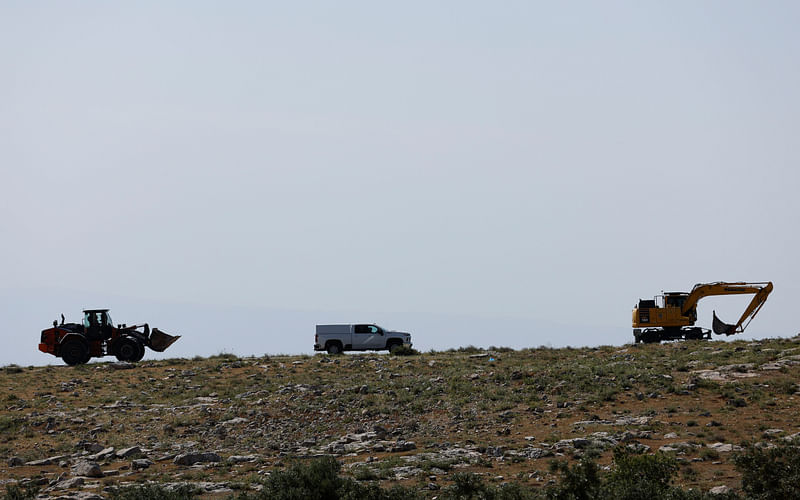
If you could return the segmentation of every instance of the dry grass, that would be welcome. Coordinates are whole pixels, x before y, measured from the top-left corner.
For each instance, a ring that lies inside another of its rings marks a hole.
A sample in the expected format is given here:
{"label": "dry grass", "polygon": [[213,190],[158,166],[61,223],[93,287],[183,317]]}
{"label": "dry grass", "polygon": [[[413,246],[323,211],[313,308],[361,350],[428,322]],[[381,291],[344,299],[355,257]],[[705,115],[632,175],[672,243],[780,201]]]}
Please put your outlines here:
{"label": "dry grass", "polygon": [[[140,362],[134,370],[114,370],[108,362],[83,366],[5,367],[0,373],[0,455],[6,459],[0,467],[0,480],[42,477],[51,480],[66,470],[58,465],[7,467],[7,459],[15,455],[26,461],[76,453],[84,441],[117,448],[139,445],[156,464],[142,471],[131,471],[129,460],[110,460],[102,469],[117,471],[103,479],[101,486],[143,481],[205,480],[230,482],[244,488],[266,472],[287,466],[288,460],[348,434],[367,431],[378,425],[386,429],[392,438],[414,441],[418,449],[401,453],[365,452],[339,458],[347,463],[372,462],[369,468],[359,465],[350,473],[394,483],[393,468],[405,464],[400,457],[458,446],[476,448],[485,458],[467,463],[425,461],[422,475],[399,481],[403,484],[425,483],[432,469],[445,485],[453,472],[471,471],[539,487],[552,477],[547,463],[560,455],[570,460],[589,455],[603,464],[611,460],[611,448],[553,450],[553,443],[598,432],[650,431],[634,440],[655,450],[668,443],[689,443],[690,447],[677,455],[682,465],[678,486],[704,489],[723,484],[736,488],[741,484],[730,453],[709,448],[712,443],[772,442],[799,431],[797,388],[800,370],[790,357],[800,354],[799,341],[774,339],[756,343],[697,341],[671,344],[571,349],[482,350],[473,348],[400,357],[374,354],[335,356],[282,356],[238,359],[234,356]],[[186,449],[218,452],[221,456],[256,454],[258,461],[235,465],[220,464],[200,471],[174,465],[166,457]],[[551,456],[537,459],[521,458],[509,452],[533,447],[551,450]],[[623,417],[650,417],[645,424],[608,424]],[[769,364],[784,360],[778,370]]]}

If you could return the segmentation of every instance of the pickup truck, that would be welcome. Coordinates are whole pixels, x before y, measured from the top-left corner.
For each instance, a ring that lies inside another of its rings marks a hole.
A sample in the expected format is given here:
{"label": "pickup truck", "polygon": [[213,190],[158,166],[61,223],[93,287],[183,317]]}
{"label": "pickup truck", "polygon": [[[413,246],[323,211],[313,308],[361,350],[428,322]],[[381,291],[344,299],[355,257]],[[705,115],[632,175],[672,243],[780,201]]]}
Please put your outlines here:
{"label": "pickup truck", "polygon": [[338,354],[346,351],[387,350],[391,352],[395,349],[403,345],[411,347],[411,334],[404,332],[390,331],[374,324],[330,324],[326,325],[316,325],[314,351],[326,351],[330,354]]}

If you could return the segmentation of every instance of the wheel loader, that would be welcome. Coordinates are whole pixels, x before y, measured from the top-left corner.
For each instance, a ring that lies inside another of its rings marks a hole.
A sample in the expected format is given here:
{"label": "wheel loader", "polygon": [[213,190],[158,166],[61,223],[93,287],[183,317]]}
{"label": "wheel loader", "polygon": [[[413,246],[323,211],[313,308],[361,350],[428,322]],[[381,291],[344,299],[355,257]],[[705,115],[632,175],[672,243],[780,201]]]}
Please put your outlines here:
{"label": "wheel loader", "polygon": [[178,340],[181,336],[172,336],[156,328],[150,329],[147,323],[140,325],[129,325],[122,324],[115,326],[107,309],[85,309],[82,323],[65,323],[64,314],[61,315],[61,323],[55,320],[52,328],[42,330],[39,351],[59,357],[68,365],[76,365],[88,362],[91,358],[113,355],[120,361],[133,362],[140,361],[144,356],[146,346],[157,352],[162,352]]}
{"label": "wheel loader", "polygon": [[754,294],[753,298],[736,324],[727,324],[720,320],[714,310],[712,328],[717,335],[742,333],[762,307],[773,289],[773,282],[713,282],[715,283],[696,284],[690,292],[667,292],[655,297],[654,300],[640,300],[633,310],[632,319],[635,342],[654,343],[669,340],[711,338],[711,331],[694,325],[697,319],[697,303],[702,297],[738,294]]}

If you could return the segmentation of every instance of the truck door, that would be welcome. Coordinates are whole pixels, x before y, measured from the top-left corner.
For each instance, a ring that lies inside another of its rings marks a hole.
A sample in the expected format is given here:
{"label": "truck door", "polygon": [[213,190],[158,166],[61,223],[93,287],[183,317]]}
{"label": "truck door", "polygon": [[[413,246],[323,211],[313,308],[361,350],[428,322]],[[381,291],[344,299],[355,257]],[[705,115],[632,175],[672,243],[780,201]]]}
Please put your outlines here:
{"label": "truck door", "polygon": [[353,343],[353,349],[381,349],[385,347],[385,340],[383,332],[377,325],[364,324],[354,326]]}

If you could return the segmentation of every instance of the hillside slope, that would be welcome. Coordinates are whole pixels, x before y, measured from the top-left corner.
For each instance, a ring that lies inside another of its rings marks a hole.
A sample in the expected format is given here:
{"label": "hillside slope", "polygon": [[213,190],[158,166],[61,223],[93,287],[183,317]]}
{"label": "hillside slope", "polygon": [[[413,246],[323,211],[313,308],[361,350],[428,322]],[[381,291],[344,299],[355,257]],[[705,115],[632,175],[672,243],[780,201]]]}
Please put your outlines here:
{"label": "hillside slope", "polygon": [[268,472],[285,467],[294,460],[332,454],[345,464],[342,470],[356,478],[435,489],[447,484],[456,471],[483,473],[488,481],[511,481],[540,488],[554,478],[547,465],[554,458],[591,457],[606,465],[616,445],[650,453],[660,450],[673,455],[681,462],[677,485],[705,490],[722,485],[737,489],[742,484],[731,457],[744,442],[780,443],[798,434],[800,338],[743,342],[698,342],[575,349],[480,350],[472,348],[407,356],[375,354],[237,358],[231,355],[140,362],[132,368],[108,362],[81,366],[3,367],[1,374],[0,429],[2,433],[0,481],[35,482],[53,495],[63,490],[102,494],[104,487],[144,482],[196,482],[212,496],[253,488]]}

